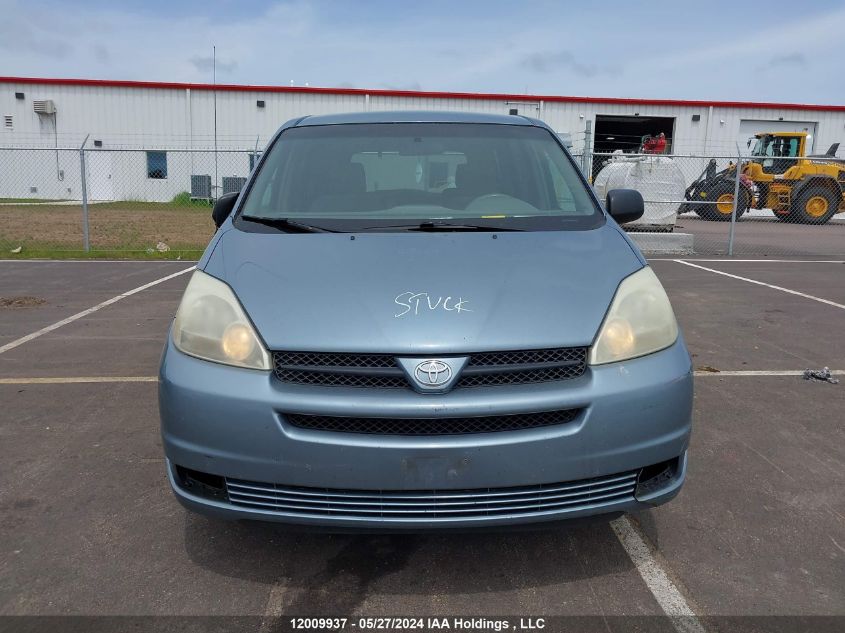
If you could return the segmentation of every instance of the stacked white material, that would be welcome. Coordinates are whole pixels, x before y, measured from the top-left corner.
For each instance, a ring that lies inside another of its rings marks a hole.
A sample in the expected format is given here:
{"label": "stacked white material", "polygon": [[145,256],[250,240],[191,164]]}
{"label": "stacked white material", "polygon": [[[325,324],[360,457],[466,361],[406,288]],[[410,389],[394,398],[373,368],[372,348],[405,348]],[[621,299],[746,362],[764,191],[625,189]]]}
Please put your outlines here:
{"label": "stacked white material", "polygon": [[600,199],[604,200],[608,191],[620,188],[635,189],[641,193],[645,201],[645,212],[640,220],[627,224],[645,228],[652,227],[670,231],[674,226],[677,215],[677,210],[684,197],[686,187],[684,175],[673,159],[661,156],[612,157],[595,178],[594,187]]}

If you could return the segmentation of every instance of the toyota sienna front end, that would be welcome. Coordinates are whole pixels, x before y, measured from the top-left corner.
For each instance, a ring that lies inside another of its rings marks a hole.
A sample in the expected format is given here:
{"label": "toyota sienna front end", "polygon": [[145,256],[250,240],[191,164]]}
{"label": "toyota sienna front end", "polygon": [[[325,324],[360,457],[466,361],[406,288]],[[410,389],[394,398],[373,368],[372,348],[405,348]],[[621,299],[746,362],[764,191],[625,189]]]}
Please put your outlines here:
{"label": "toyota sienna front end", "polygon": [[534,523],[643,509],[670,500],[683,484],[691,424],[692,376],[689,356],[662,284],[617,224],[642,214],[642,199],[635,191],[611,191],[604,209],[553,131],[541,122],[523,117],[437,113],[370,113],[299,118],[282,126],[242,191],[219,199],[213,213],[219,228],[191,278],[170,331],[161,363],[159,401],[168,475],[177,499],[190,509],[226,518],[253,519],[345,529],[401,529],[464,528]]}

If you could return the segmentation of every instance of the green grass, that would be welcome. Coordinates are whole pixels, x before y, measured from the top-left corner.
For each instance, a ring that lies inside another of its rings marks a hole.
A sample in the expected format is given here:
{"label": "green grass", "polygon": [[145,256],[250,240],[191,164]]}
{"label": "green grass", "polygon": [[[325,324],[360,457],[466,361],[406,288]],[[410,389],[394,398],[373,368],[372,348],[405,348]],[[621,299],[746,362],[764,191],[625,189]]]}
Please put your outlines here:
{"label": "green grass", "polygon": [[0,203],[15,204],[41,204],[55,202],[64,202],[68,199],[52,199],[30,198],[0,198]]}
{"label": "green grass", "polygon": [[190,201],[186,202],[180,201],[162,202],[130,201],[98,202],[89,204],[89,209],[109,209],[132,210],[170,210],[177,209],[181,211],[194,212],[206,214],[210,217],[212,206],[203,201]]}
{"label": "green grass", "polygon": [[35,245],[26,247],[18,254],[11,253],[7,250],[0,252],[0,260],[19,260],[42,259],[60,260],[69,259],[115,259],[145,261],[162,260],[176,260],[180,259],[189,262],[199,259],[202,254],[203,250],[185,249],[175,249],[162,253],[155,251],[149,254],[146,249],[140,250],[113,249],[107,250],[93,249],[88,252],[81,250],[66,250]]}
{"label": "green grass", "polygon": [[[208,204],[160,202],[129,202],[92,204],[89,210],[91,251],[87,253],[82,249],[82,212],[78,206],[44,205],[0,205],[0,259],[95,259],[112,258],[150,260],[161,259],[197,259],[215,232]],[[161,241],[170,249],[161,254],[156,247]],[[22,249],[20,253],[12,253],[18,248]]]}
{"label": "green grass", "polygon": [[[131,200],[100,202],[89,202],[89,208],[99,208],[108,209],[112,208],[148,210],[177,208],[183,210],[193,210],[210,214],[213,206],[204,200],[191,200],[189,194],[183,192],[168,202],[153,202],[137,200]],[[69,202],[69,200],[6,198],[0,198],[0,204],[17,205],[36,204],[48,206],[52,203]],[[82,202],[75,199],[75,205],[60,205],[73,208],[82,206]]]}
{"label": "green grass", "polygon": [[206,209],[211,209],[211,204],[205,200],[192,200],[189,192],[183,191],[175,196],[168,204],[181,207],[190,206]]}
{"label": "green grass", "polygon": [[[175,201],[158,203],[141,201],[124,201],[92,204],[89,208],[90,243],[92,250],[87,253],[82,249],[82,209],[76,205],[34,205],[20,204],[0,205],[0,259],[27,259],[110,258],[152,260],[180,258],[190,260],[198,258],[213,235],[214,231],[209,204],[187,200],[178,195]],[[162,254],[155,248],[159,242],[164,242],[170,249]],[[11,253],[19,247],[21,253]]]}

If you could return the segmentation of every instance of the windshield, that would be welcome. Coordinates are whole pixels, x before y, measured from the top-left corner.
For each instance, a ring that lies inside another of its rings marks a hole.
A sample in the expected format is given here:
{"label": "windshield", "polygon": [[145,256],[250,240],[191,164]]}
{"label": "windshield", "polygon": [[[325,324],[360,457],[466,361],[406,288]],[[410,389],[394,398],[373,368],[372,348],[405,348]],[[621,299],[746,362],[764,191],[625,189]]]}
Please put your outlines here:
{"label": "windshield", "polygon": [[796,157],[798,154],[799,140],[797,137],[777,137],[769,135],[765,135],[757,138],[752,151],[752,156],[763,157]]}
{"label": "windshield", "polygon": [[286,220],[330,230],[372,230],[435,226],[490,227],[517,230],[593,229],[605,220],[590,196],[574,165],[547,130],[533,126],[485,124],[429,123],[384,123],[293,127],[283,132],[271,149],[242,206],[241,217],[247,220]]}

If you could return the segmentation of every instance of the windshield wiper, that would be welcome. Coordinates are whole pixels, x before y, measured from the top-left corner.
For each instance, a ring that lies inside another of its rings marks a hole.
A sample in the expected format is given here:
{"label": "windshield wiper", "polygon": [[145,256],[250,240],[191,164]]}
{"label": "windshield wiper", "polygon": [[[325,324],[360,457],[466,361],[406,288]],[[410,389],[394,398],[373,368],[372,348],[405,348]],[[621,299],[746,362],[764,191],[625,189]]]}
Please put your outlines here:
{"label": "windshield wiper", "polygon": [[296,221],[289,218],[273,218],[257,216],[242,215],[242,219],[255,223],[282,229],[292,229],[295,231],[309,233],[324,233],[322,232],[337,233],[341,232],[335,230]]}
{"label": "windshield wiper", "polygon": [[362,230],[395,229],[408,231],[431,232],[509,232],[516,231],[521,233],[522,229],[497,226],[472,224],[440,222],[441,221],[426,221],[421,223],[394,225],[388,225],[364,227]]}

